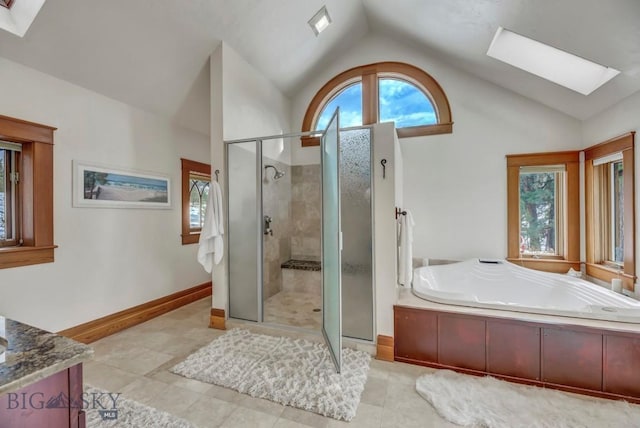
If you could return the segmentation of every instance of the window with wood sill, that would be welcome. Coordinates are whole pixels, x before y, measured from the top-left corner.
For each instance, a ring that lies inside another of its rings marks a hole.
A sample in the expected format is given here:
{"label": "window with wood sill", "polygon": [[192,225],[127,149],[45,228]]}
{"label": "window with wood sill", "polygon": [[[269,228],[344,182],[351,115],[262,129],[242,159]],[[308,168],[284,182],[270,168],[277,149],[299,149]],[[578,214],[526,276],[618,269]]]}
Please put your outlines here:
{"label": "window with wood sill", "polygon": [[576,270],[580,269],[579,253],[580,247],[579,205],[579,151],[507,155],[508,231],[508,260],[517,264],[534,269],[552,272],[565,273],[572,267]]}
{"label": "window with wood sill", "polygon": [[53,133],[56,128],[0,115],[0,268],[9,268],[50,262],[54,262],[53,219]]}
{"label": "window with wood sill", "polygon": [[202,163],[181,158],[182,170],[182,245],[198,243],[204,220],[210,187],[211,179],[211,168],[209,164]]}
{"label": "window with wood sill", "polygon": [[586,250],[586,273],[590,276],[608,282],[615,278],[621,279],[625,289],[633,290],[635,279],[635,239],[634,150],[634,133],[632,132],[591,147],[585,150],[585,190]]}
{"label": "window with wood sill", "polygon": [[[340,106],[340,123],[343,128],[386,122],[394,122],[399,138],[451,133],[453,125],[449,102],[443,90],[434,78],[424,71],[409,64],[397,62],[381,62],[352,68],[335,76],[318,91],[310,103],[303,119],[302,132],[323,131],[336,108]],[[319,145],[319,137],[302,137],[302,146],[310,146]]]}

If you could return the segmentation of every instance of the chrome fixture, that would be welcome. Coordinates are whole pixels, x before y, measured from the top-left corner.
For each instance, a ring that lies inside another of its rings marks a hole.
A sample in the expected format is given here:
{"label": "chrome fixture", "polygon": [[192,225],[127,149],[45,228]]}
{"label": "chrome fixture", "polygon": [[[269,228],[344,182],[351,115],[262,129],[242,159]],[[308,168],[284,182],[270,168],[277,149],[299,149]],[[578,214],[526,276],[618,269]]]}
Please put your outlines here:
{"label": "chrome fixture", "polygon": [[266,215],[264,217],[264,235],[268,235],[273,236],[273,231],[271,228],[272,219],[270,216]]}
{"label": "chrome fixture", "polygon": [[274,180],[277,180],[285,176],[287,172],[278,170],[275,166],[271,165],[265,165],[264,169],[273,168],[275,172],[274,176]]}

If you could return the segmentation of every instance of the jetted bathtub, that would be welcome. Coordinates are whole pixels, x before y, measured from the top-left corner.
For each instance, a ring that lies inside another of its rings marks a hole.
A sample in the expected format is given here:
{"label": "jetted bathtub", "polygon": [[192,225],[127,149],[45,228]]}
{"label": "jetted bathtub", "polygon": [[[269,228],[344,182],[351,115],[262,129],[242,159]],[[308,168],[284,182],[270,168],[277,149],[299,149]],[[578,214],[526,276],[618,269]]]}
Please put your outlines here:
{"label": "jetted bathtub", "polygon": [[473,259],[453,264],[421,267],[414,270],[413,293],[420,298],[438,303],[521,312],[575,317],[634,323],[640,323],[640,302],[584,280],[566,275],[537,271],[521,267],[505,261]]}

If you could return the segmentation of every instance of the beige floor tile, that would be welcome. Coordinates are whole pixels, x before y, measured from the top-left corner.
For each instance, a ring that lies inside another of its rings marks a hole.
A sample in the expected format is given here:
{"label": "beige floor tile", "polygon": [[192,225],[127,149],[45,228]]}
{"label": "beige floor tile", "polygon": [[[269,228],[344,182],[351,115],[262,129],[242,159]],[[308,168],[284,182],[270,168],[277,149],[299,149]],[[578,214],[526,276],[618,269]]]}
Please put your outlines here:
{"label": "beige floor tile", "polygon": [[166,354],[140,347],[141,348],[131,348],[124,351],[109,354],[95,358],[96,360],[132,373],[143,375],[151,371],[174,358],[172,355]]}
{"label": "beige floor tile", "polygon": [[275,416],[258,411],[243,407],[237,407],[223,423],[221,427],[228,428],[245,428],[249,427],[262,428],[272,428],[275,424],[278,418]]}
{"label": "beige floor tile", "polygon": [[281,417],[282,418],[290,420],[304,424],[316,428],[324,428],[328,426],[330,419],[320,415],[314,413],[291,407],[285,407]]}
{"label": "beige floor tile", "polygon": [[213,385],[206,393],[208,395],[217,399],[225,401],[234,403],[242,399],[244,395],[232,389],[223,387],[217,385]]}
{"label": "beige floor tile", "polygon": [[173,375],[179,377],[172,384],[181,388],[185,389],[202,394],[204,394],[212,389],[213,385],[206,383],[193,379],[186,378],[179,376]]}
{"label": "beige floor tile", "polygon": [[370,405],[365,403],[361,403],[358,408],[355,418],[349,422],[334,420],[329,421],[328,426],[330,428],[339,428],[343,427],[360,428],[380,428],[381,425],[383,408],[382,407]]}
{"label": "beige floor tile", "polygon": [[259,398],[255,398],[245,394],[240,394],[240,396],[235,402],[240,406],[251,409],[259,411],[265,413],[278,417],[284,412],[285,406],[275,402]]}
{"label": "beige floor tile", "polygon": [[237,407],[237,405],[211,397],[203,396],[185,410],[177,414],[201,428],[216,427],[220,427],[227,418]]}
{"label": "beige floor tile", "polygon": [[311,426],[297,422],[282,418],[279,418],[274,426],[274,428],[308,428]]}
{"label": "beige floor tile", "polygon": [[318,294],[289,291],[281,291],[267,299],[264,303],[264,320],[267,322],[317,330],[321,329],[322,317],[322,313],[314,310],[322,307],[321,296]]}
{"label": "beige floor tile", "polygon": [[174,414],[178,414],[184,411],[202,397],[202,395],[196,392],[191,391],[172,385],[168,385],[160,391],[160,393],[155,395],[149,404],[150,404],[159,409]]}
{"label": "beige floor tile", "polygon": [[109,392],[119,392],[127,385],[131,383],[139,377],[136,375],[96,361],[91,361],[83,364],[83,377],[84,383]]}
{"label": "beige floor tile", "polygon": [[386,395],[388,382],[387,380],[373,377],[369,377],[368,379],[361,397],[361,402],[369,404],[375,406],[384,406]]}
{"label": "beige floor tile", "polygon": [[154,398],[163,393],[170,386],[165,383],[143,377],[138,377],[135,381],[124,387],[121,392],[126,397],[150,406],[154,406]]}

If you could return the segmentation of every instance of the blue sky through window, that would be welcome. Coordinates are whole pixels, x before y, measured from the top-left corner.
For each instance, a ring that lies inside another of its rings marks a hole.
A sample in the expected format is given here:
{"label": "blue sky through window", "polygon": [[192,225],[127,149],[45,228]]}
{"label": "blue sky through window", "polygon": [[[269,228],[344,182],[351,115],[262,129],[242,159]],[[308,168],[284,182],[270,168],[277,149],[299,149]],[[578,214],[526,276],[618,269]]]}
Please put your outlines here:
{"label": "blue sky through window", "polygon": [[336,108],[340,106],[340,127],[343,128],[362,125],[362,83],[358,82],[347,87],[337,94],[330,102],[326,104],[319,117],[316,126],[316,130],[324,130],[328,124]]}
{"label": "blue sky through window", "polygon": [[433,106],[431,102],[421,90],[412,84],[401,80],[389,78],[379,79],[379,106],[380,122],[387,122],[394,121],[396,128],[424,125],[431,125],[437,123],[437,117]]}

